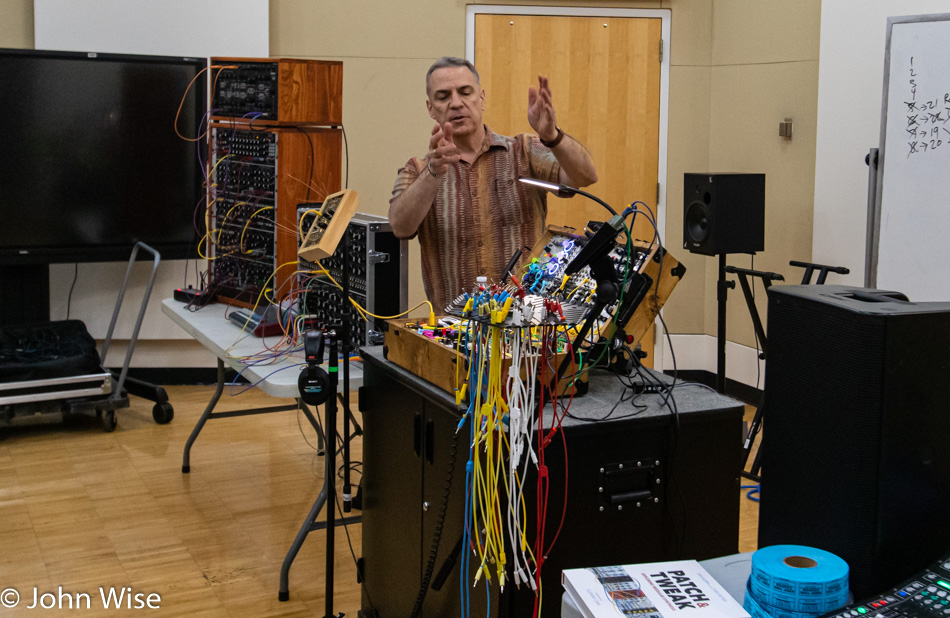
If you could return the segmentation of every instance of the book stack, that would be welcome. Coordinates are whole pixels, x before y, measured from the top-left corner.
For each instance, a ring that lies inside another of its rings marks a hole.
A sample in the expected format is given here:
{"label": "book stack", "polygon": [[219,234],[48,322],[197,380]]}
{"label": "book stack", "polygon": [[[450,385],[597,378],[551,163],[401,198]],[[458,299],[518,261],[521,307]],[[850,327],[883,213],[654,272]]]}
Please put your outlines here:
{"label": "book stack", "polygon": [[620,616],[635,616],[639,618],[750,618],[749,614],[695,560],[653,563],[564,570],[562,574],[562,583],[574,604],[585,618],[616,618]]}

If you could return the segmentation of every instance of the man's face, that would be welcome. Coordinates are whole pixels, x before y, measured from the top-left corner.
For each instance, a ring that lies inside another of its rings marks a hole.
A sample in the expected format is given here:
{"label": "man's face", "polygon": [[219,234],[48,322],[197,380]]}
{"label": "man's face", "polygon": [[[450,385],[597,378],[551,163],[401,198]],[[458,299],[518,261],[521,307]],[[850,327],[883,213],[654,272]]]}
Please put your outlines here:
{"label": "man's face", "polygon": [[440,124],[451,122],[454,135],[470,135],[481,127],[485,94],[478,84],[474,75],[466,66],[441,68],[432,72],[429,79],[429,92],[427,107],[432,118]]}

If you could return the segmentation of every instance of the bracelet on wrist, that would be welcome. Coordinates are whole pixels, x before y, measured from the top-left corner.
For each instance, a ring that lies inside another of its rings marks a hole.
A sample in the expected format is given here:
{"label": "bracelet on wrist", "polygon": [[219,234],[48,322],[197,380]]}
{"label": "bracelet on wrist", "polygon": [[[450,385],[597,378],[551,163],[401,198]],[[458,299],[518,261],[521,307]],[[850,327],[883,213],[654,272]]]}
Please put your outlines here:
{"label": "bracelet on wrist", "polygon": [[563,140],[565,133],[558,127],[556,127],[557,131],[556,137],[552,140],[546,140],[539,137],[541,144],[550,149],[556,147]]}
{"label": "bracelet on wrist", "polygon": [[427,161],[427,163],[426,168],[431,175],[435,178],[440,178],[443,176],[437,174],[432,170],[431,165],[431,161]]}

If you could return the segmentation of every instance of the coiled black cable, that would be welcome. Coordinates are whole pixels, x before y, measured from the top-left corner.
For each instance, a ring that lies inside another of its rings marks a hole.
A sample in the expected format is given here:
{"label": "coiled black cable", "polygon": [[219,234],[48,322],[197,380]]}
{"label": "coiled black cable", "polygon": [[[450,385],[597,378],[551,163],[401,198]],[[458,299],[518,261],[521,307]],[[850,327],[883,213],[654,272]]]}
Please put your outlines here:
{"label": "coiled black cable", "polygon": [[420,615],[436,563],[442,533],[445,521],[445,517],[450,496],[456,458],[459,442],[459,435],[464,432],[460,430],[455,433],[450,451],[447,479],[445,483],[443,499],[440,506],[433,536],[432,546],[414,606],[410,615],[411,618],[416,618]]}

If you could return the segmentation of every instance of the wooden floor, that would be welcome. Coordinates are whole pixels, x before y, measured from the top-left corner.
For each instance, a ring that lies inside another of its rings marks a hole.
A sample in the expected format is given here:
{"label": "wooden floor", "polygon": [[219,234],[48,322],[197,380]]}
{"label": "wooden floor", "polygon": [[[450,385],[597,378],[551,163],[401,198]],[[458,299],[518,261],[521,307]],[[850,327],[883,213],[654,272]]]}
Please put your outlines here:
{"label": "wooden floor", "polygon": [[[152,422],[151,403],[133,397],[131,408],[119,411],[119,426],[113,434],[104,433],[94,417],[75,417],[65,424],[57,414],[18,420],[16,426],[0,427],[0,601],[11,600],[7,588],[17,589],[21,601],[15,609],[0,608],[0,616],[133,616],[143,611],[103,609],[99,588],[131,588],[133,593],[160,594],[161,616],[324,616],[325,534],[311,533],[290,571],[290,601],[282,603],[277,600],[281,562],[323,483],[324,466],[315,449],[316,434],[302,414],[291,412],[213,420],[206,425],[192,451],[190,475],[180,473],[183,446],[212,392],[212,387],[168,387],[176,418],[166,426]],[[338,528],[335,558],[336,569],[334,610],[355,618],[360,604],[354,564],[343,528]],[[91,610],[70,611],[63,596],[63,610],[25,607],[33,603],[34,589],[55,595],[44,600],[59,605],[59,586],[65,595],[89,594]],[[740,551],[754,550],[759,509],[741,494]],[[217,410],[276,405],[274,399],[254,391],[235,397],[224,396]],[[347,528],[356,554],[360,556],[360,525]],[[360,458],[357,439],[353,459]]]}

